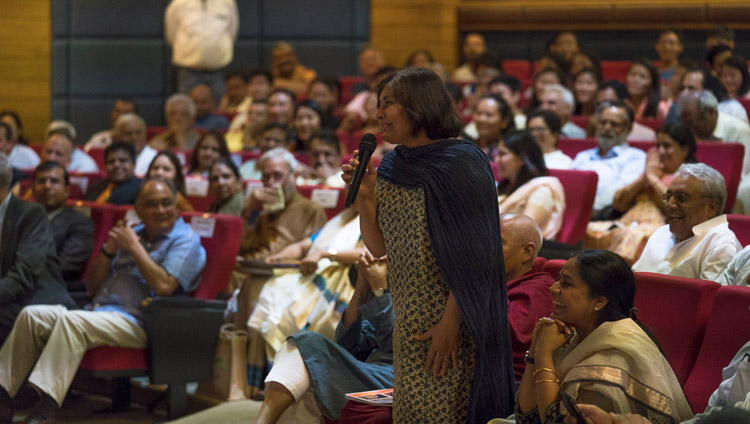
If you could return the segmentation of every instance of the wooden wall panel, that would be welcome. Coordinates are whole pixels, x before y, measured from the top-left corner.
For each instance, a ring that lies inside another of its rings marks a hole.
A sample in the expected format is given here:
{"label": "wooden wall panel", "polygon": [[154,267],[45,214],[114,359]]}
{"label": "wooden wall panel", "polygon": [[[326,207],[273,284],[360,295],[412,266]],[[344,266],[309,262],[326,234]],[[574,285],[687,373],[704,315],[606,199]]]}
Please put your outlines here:
{"label": "wooden wall panel", "polygon": [[13,109],[19,113],[23,121],[25,134],[30,140],[37,141],[41,140],[50,116],[50,48],[51,44],[50,23],[50,0],[12,0],[2,2],[2,13],[0,13],[0,79],[3,83],[3,88],[0,92],[0,110]]}

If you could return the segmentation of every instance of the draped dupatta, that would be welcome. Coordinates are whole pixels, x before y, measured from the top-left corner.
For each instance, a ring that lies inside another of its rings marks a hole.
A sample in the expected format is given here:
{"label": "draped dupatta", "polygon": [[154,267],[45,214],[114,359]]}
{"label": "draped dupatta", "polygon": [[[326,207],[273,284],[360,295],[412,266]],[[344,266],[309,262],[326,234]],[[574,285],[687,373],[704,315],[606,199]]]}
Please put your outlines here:
{"label": "draped dupatta", "polygon": [[427,227],[439,269],[454,295],[463,317],[473,336],[476,347],[475,365],[467,423],[486,422],[496,416],[507,416],[513,412],[514,387],[510,333],[507,318],[507,297],[497,201],[493,174],[487,157],[475,144],[459,139],[447,139],[412,149],[400,145],[383,158],[378,170],[378,177],[407,189],[422,188],[425,194]]}

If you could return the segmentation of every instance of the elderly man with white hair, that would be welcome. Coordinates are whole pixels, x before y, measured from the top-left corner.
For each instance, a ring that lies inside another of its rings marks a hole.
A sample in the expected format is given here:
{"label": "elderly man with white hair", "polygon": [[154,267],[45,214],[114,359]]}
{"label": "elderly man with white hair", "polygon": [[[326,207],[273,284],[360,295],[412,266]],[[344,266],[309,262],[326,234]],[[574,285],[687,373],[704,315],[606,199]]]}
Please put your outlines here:
{"label": "elderly man with white hair", "polygon": [[155,149],[160,150],[176,148],[192,150],[198,143],[200,136],[193,128],[196,117],[196,107],[192,99],[186,94],[178,93],[170,96],[167,100],[165,104],[166,131],[156,136],[150,141],[150,145]]}
{"label": "elderly man with white hair", "polygon": [[653,272],[683,277],[717,281],[731,260],[742,247],[733,232],[729,229],[726,216],[723,211],[727,195],[724,179],[718,171],[702,163],[682,164],[664,195],[665,212],[667,224],[659,228],[649,239],[640,258],[633,266],[633,271]]}
{"label": "elderly man with white hair", "polygon": [[571,123],[570,118],[575,108],[575,100],[572,92],[563,86],[558,84],[545,85],[541,95],[541,99],[540,110],[549,110],[557,115],[562,125],[561,130],[561,138],[575,138],[579,139],[586,138],[586,131],[572,122]]}
{"label": "elderly man with white hair", "polygon": [[134,147],[136,155],[135,172],[136,176],[141,177],[145,176],[152,161],[159,152],[147,144],[145,121],[138,115],[134,113],[127,113],[120,116],[115,122],[113,132],[113,138],[118,141],[122,141],[132,145]]}
{"label": "elderly man with white hair", "polygon": [[716,97],[706,89],[698,92],[686,93],[679,97],[676,107],[677,113],[682,123],[691,129],[698,140],[718,140],[728,143],[738,143],[743,145],[745,149],[743,164],[742,180],[738,189],[737,196],[733,212],[739,214],[750,214],[750,126],[740,120],[719,111]]}
{"label": "elderly man with white hair", "polygon": [[47,161],[52,160],[60,162],[64,164],[69,172],[81,172],[94,173],[99,172],[98,166],[92,157],[76,146],[77,131],[74,126],[69,122],[64,120],[52,120],[46,129],[46,134],[47,140],[44,145],[41,154],[41,161]]}

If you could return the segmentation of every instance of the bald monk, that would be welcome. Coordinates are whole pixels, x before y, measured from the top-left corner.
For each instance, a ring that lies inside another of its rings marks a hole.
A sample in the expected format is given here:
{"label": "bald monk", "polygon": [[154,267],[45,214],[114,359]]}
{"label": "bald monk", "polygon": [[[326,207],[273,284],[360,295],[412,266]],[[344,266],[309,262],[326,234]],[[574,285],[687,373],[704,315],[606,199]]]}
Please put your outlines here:
{"label": "bald monk", "polygon": [[508,312],[513,353],[514,373],[517,380],[521,380],[525,367],[524,356],[530,345],[534,328],[540,318],[549,316],[552,310],[552,299],[548,288],[554,283],[554,279],[550,274],[533,270],[534,262],[542,246],[542,232],[534,220],[523,214],[501,214],[500,219],[509,306]]}

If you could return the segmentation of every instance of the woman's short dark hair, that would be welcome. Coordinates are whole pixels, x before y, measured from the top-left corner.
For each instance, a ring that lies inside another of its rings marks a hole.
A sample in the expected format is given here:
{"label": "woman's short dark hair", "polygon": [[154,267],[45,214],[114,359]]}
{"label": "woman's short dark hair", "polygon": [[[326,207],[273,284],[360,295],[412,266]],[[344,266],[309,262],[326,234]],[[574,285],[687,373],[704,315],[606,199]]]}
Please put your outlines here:
{"label": "woman's short dark hair", "polygon": [[684,163],[694,163],[698,162],[696,155],[696,141],[693,132],[686,126],[678,122],[666,121],[657,131],[657,133],[663,133],[669,136],[683,148],[687,148],[688,150]]}
{"label": "woman's short dark hair", "polygon": [[524,164],[521,168],[512,187],[506,179],[498,185],[498,193],[503,194],[510,194],[522,185],[534,178],[547,175],[547,168],[544,161],[544,157],[542,152],[534,137],[528,131],[522,130],[513,132],[500,141],[507,148],[522,160]]}
{"label": "woman's short dark hair", "polygon": [[718,44],[713,47],[707,52],[707,61],[713,66],[715,60],[718,55],[724,52],[728,51],[733,52],[732,48],[724,44]]}
{"label": "woman's short dark hair", "polygon": [[177,191],[184,194],[184,188],[185,184],[184,179],[184,175],[182,169],[182,165],[179,159],[172,151],[168,150],[162,150],[155,155],[151,162],[147,171],[146,176],[149,177],[152,168],[156,160],[161,156],[166,157],[171,163],[175,169],[175,177],[172,183]]}
{"label": "woman's short dark hair", "polygon": [[209,169],[209,177],[210,175],[210,171],[218,164],[222,164],[228,167],[233,173],[238,180],[242,180],[239,170],[233,161],[230,157],[221,157],[215,160]]}
{"label": "woman's short dark hair", "polygon": [[628,72],[636,65],[640,65],[646,68],[652,80],[647,97],[647,101],[643,116],[646,117],[657,117],[659,110],[659,104],[661,100],[661,82],[659,72],[651,60],[647,58],[641,57],[632,61],[630,67],[628,68]]}
{"label": "woman's short dark hair", "polygon": [[541,118],[549,129],[551,133],[559,136],[561,131],[561,123],[559,117],[554,113],[548,110],[537,110],[527,115],[527,123],[532,119],[537,117]]}
{"label": "woman's short dark hair", "polygon": [[604,80],[599,83],[598,87],[597,92],[607,89],[612,89],[618,97],[621,102],[628,97],[627,87],[621,82],[617,80]]}
{"label": "woman's short dark hair", "polygon": [[428,138],[433,140],[450,138],[458,136],[462,127],[462,121],[454,109],[443,82],[437,74],[431,70],[419,68],[408,68],[392,74],[383,80],[377,87],[378,107],[380,107],[380,99],[383,89],[387,87],[392,89],[392,94],[396,102],[402,106],[405,110],[411,125],[411,136],[416,137],[424,130]]}
{"label": "woman's short dark hair", "polygon": [[310,99],[304,99],[297,104],[295,108],[294,115],[295,117],[300,108],[304,107],[313,110],[317,114],[320,119],[322,125],[323,113],[320,104],[314,100]]}
{"label": "woman's short dark hair", "polygon": [[742,80],[742,84],[738,90],[737,97],[741,97],[745,96],[750,89],[750,75],[748,75],[748,68],[747,61],[742,55],[734,54],[724,62],[724,67],[728,66],[736,69],[741,72]]}
{"label": "woman's short dark hair", "polygon": [[488,94],[481,97],[479,101],[486,99],[490,99],[494,101],[497,105],[498,113],[500,114],[501,120],[507,120],[508,124],[506,128],[502,130],[501,139],[510,134],[516,130],[515,121],[512,109],[508,103],[501,96],[494,94]]}
{"label": "woman's short dark hair", "polygon": [[221,132],[214,130],[210,130],[203,134],[200,138],[193,151],[191,155],[188,171],[189,173],[195,171],[198,167],[198,151],[204,142],[207,138],[212,137],[217,140],[219,147],[220,157],[225,157],[230,158],[230,153],[224,136]]}
{"label": "woman's short dark hair", "polygon": [[588,286],[591,298],[602,296],[608,299],[608,303],[598,313],[596,324],[623,319],[631,316],[636,291],[634,274],[627,262],[618,255],[610,251],[594,249],[583,249],[574,253],[571,259],[575,259],[579,274],[584,283]]}

